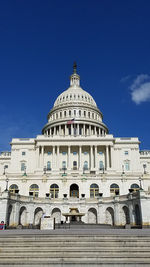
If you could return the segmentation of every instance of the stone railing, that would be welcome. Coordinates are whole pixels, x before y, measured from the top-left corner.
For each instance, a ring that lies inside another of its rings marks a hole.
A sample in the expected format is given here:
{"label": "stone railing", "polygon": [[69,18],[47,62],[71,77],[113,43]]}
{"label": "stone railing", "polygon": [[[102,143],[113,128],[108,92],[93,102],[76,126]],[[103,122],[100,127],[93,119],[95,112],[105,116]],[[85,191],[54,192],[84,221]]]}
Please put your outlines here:
{"label": "stone railing", "polygon": [[7,151],[2,151],[4,152],[0,152],[0,157],[10,157],[11,156],[11,152]]}
{"label": "stone railing", "polygon": [[140,155],[149,155],[150,157],[150,150],[141,150],[140,153]]}

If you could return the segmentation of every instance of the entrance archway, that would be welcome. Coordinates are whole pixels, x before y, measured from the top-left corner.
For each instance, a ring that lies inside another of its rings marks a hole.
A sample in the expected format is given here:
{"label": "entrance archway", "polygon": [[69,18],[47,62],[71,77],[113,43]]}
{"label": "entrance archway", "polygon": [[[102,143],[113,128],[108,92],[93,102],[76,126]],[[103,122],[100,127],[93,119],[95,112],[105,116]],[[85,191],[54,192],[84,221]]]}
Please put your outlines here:
{"label": "entrance archway", "polygon": [[55,217],[55,223],[60,223],[61,221],[61,212],[59,208],[55,208],[52,210],[52,214],[51,214],[54,219]]}
{"label": "entrance archway", "polygon": [[79,186],[76,184],[72,184],[70,187],[70,197],[75,197],[79,198]]}
{"label": "entrance archway", "polygon": [[129,208],[125,206],[123,208],[123,219],[122,217],[123,223],[122,221],[123,225],[130,224],[130,219],[129,212]]}
{"label": "entrance archway", "polygon": [[34,216],[34,224],[35,226],[39,226],[40,225],[40,221],[43,214],[43,212],[42,208],[39,207],[35,209]]}
{"label": "entrance archway", "polygon": [[24,207],[21,207],[19,214],[19,224],[23,226],[25,226],[27,223],[27,212],[26,207],[22,206]]}
{"label": "entrance archway", "polygon": [[113,225],[114,225],[114,212],[113,208],[109,207],[106,209],[106,224]]}
{"label": "entrance archway", "polygon": [[91,224],[96,224],[97,222],[97,212],[95,208],[90,208],[88,211],[88,223]]}

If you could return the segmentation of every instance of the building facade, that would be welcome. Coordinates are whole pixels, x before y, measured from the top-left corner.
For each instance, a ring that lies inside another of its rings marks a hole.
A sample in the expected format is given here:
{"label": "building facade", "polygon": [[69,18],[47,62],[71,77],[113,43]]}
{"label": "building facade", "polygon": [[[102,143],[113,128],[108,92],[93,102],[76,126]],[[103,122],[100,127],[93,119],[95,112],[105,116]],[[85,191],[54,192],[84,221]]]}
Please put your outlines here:
{"label": "building facade", "polygon": [[38,225],[41,217],[44,213],[55,218],[57,223],[66,220],[62,213],[67,213],[71,207],[76,207],[80,212],[85,213],[82,220],[86,223],[97,223],[117,225],[134,224],[150,225],[150,214],[146,213],[147,206],[150,201],[150,151],[139,151],[139,145],[140,143],[138,138],[117,138],[110,134],[107,127],[103,121],[103,115],[97,106],[92,96],[80,87],[80,77],[76,71],[76,65],[74,65],[73,73],[70,78],[70,84],[69,88],[57,97],[53,107],[48,114],[48,123],[43,127],[42,134],[34,138],[28,138],[12,139],[11,146],[11,152],[1,152],[0,157],[0,204],[2,208],[0,214],[0,220],[6,222],[10,226],[24,225],[22,226]]}

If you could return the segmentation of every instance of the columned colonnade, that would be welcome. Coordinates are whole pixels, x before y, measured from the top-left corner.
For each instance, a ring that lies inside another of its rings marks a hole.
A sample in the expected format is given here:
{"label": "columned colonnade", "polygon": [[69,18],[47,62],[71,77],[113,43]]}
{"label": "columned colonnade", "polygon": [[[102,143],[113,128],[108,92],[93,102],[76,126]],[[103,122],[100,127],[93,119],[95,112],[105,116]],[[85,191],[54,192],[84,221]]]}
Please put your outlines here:
{"label": "columned colonnade", "polygon": [[45,130],[44,134],[48,136],[55,136],[55,135],[59,136],[76,135],[85,136],[89,135],[88,136],[92,135],[105,136],[106,132],[104,128],[90,125],[84,124],[75,124],[70,122],[70,124],[64,124],[56,126],[50,126],[52,127],[46,130]]}
{"label": "columned colonnade", "polygon": [[[102,146],[92,145],[87,146],[82,145],[72,146],[64,146],[54,145],[52,146],[38,146],[36,149],[36,162],[37,168],[44,168],[44,160],[47,152],[46,152],[48,148],[51,150],[52,156],[51,158],[52,170],[56,170],[62,167],[61,163],[60,162],[60,156],[61,152],[60,151],[60,147],[64,147],[66,152],[66,147],[67,149],[67,160],[65,156],[65,158],[67,166],[67,169],[70,170],[73,168],[72,161],[73,161],[72,157],[71,148],[74,147],[78,148],[77,153],[77,159],[76,157],[77,163],[77,169],[82,170],[83,170],[83,164],[86,159],[87,161],[87,159],[84,154],[84,147],[86,147],[86,151],[89,153],[88,162],[88,169],[93,170],[99,170],[99,165],[100,157],[98,157],[98,153],[103,150],[104,156],[103,158],[104,162],[103,162],[105,170],[112,168],[112,162],[113,154],[112,156],[113,151],[113,147],[109,145]],[[87,151],[87,147],[88,147],[88,151]]]}

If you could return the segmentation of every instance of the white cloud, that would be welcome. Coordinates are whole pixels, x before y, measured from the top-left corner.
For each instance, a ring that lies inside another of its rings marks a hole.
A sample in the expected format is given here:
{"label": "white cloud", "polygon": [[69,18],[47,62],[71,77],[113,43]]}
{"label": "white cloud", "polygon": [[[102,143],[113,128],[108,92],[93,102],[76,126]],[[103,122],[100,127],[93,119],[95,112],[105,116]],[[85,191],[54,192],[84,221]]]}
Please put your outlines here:
{"label": "white cloud", "polygon": [[137,104],[141,104],[143,102],[150,101],[150,76],[146,74],[142,74],[138,75],[131,85],[130,87],[131,91],[131,97],[134,103],[135,102]]}

